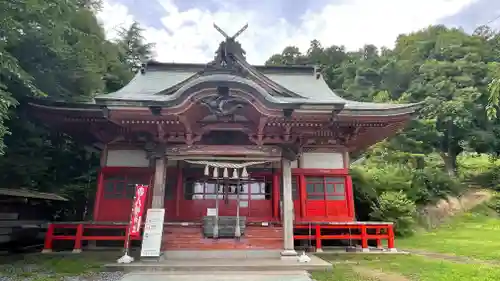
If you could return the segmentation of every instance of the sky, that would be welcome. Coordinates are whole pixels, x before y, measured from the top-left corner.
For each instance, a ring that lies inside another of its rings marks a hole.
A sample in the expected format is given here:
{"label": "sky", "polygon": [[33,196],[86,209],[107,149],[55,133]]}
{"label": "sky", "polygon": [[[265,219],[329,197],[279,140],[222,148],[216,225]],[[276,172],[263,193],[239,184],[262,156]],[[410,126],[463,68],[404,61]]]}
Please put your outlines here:
{"label": "sky", "polygon": [[[98,15],[109,39],[116,38],[118,28],[130,26],[133,21],[137,21],[144,29],[144,36],[147,42],[155,43],[155,59],[164,62],[206,63],[212,59],[215,51],[223,36],[213,28],[214,22],[231,36],[247,23],[250,27],[237,38],[246,52],[248,62],[255,64],[263,64],[272,54],[279,53],[287,46],[297,46],[302,51],[306,51],[311,40],[318,39],[323,46],[336,45],[343,45],[349,50],[356,50],[366,44],[373,44],[377,46],[392,47],[398,35],[418,30],[433,24],[443,24],[462,28],[468,32],[500,16],[500,0],[224,0],[104,0],[103,8]],[[500,29],[500,18],[490,23],[491,27]]]}

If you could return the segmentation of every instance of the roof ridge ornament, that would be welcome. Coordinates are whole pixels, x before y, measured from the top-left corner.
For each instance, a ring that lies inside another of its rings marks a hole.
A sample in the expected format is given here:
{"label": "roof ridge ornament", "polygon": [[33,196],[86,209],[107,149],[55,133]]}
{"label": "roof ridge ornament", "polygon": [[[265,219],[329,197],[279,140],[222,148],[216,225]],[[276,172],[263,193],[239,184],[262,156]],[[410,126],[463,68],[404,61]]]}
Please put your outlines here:
{"label": "roof ridge ornament", "polygon": [[225,37],[225,40],[220,43],[216,53],[215,60],[210,64],[221,66],[225,68],[235,68],[237,65],[236,60],[236,56],[242,59],[246,59],[245,57],[246,53],[241,46],[241,44],[235,39],[239,36],[248,28],[248,23],[238,30],[233,36],[229,36],[227,33],[214,23],[213,25],[216,30]]}

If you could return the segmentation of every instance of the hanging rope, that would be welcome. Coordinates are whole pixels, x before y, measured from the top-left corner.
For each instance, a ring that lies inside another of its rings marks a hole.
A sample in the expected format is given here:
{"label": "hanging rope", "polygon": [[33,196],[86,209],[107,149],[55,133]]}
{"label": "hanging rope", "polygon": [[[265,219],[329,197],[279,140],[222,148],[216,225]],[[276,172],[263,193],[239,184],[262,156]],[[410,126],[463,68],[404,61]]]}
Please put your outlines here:
{"label": "hanging rope", "polygon": [[235,236],[238,240],[241,236],[240,221],[240,181],[238,178],[238,183],[236,187],[237,204],[236,215],[236,221],[235,232]]}
{"label": "hanging rope", "polygon": [[215,189],[216,187],[215,194],[216,198],[214,199],[216,200],[215,205],[216,212],[215,215],[215,219],[213,227],[213,238],[216,239],[218,238],[219,234],[219,195],[219,190],[220,184],[218,179],[217,178]]}
{"label": "hanging rope", "polygon": [[[188,163],[201,165],[205,165],[204,172],[204,176],[210,176],[210,169],[213,169],[213,178],[218,178],[221,174],[218,169],[222,169],[222,178],[229,178],[229,172],[232,168],[232,174],[231,178],[234,179],[244,178],[248,178],[247,167],[255,165],[264,164],[271,161],[258,161],[238,163],[226,162],[205,161],[183,160]],[[241,178],[240,175],[239,168],[241,171]]]}
{"label": "hanging rope", "polygon": [[217,168],[226,168],[239,169],[250,166],[268,163],[269,161],[259,161],[247,162],[239,163],[223,162],[207,161],[199,160],[201,161],[187,160],[183,160],[186,162],[193,164],[205,165],[210,167]]}

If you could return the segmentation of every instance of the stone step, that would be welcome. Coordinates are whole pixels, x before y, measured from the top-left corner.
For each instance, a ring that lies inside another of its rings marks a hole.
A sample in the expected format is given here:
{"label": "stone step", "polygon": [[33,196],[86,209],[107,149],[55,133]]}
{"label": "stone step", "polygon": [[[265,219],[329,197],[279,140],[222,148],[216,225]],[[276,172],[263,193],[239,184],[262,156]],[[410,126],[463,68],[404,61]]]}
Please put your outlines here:
{"label": "stone step", "polygon": [[[184,259],[167,259],[163,261],[156,262],[146,261],[139,261],[128,264],[118,264],[114,263],[105,265],[108,269],[115,270],[123,270],[128,272],[139,271],[170,271],[211,272],[222,271],[226,272],[237,271],[282,271],[305,270],[310,271],[323,270],[332,270],[331,264],[315,256],[311,256],[311,261],[307,263],[300,263],[296,260],[282,260],[279,258],[262,258],[238,259],[234,258]],[[239,252],[237,251],[225,251],[228,252]],[[193,251],[199,253],[204,251]],[[164,255],[168,255],[167,251]]]}
{"label": "stone step", "polygon": [[230,237],[219,237],[219,239],[208,238],[203,235],[201,226],[195,227],[170,226],[166,231],[163,237],[163,247],[166,251],[173,250],[187,250],[192,251],[197,249],[205,251],[210,250],[278,250],[283,248],[283,239],[282,228],[278,227],[247,226],[244,235],[239,239],[235,239],[231,229]]}
{"label": "stone step", "polygon": [[175,272],[159,272],[161,273],[150,272],[130,273],[123,276],[122,281],[141,281],[146,279],[150,281],[190,281],[194,280],[215,281],[274,281],[310,281],[312,280],[307,272],[303,271],[293,271],[287,272],[279,271],[255,272],[251,271],[237,272],[238,271],[230,272],[225,271],[219,272],[211,271],[207,272],[199,271],[201,272],[185,271],[177,271]]}

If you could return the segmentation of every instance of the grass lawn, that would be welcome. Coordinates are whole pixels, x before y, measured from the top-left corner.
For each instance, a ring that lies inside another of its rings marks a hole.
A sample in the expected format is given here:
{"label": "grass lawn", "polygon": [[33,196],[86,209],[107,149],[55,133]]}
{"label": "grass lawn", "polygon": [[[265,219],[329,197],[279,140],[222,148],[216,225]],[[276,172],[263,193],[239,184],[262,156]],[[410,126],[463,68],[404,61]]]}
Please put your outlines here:
{"label": "grass lawn", "polygon": [[364,276],[354,271],[352,267],[348,265],[343,265],[339,264],[334,266],[334,272],[315,272],[312,274],[312,278],[317,281],[379,281],[375,278],[372,278]]}
{"label": "grass lawn", "polygon": [[[346,280],[351,281],[371,281],[375,280],[394,281],[453,281],[458,280],[477,281],[500,280],[500,265],[484,264],[479,260],[490,261],[497,261],[500,257],[500,220],[498,215],[484,205],[480,205],[468,213],[458,216],[446,224],[433,231],[427,232],[422,231],[409,238],[396,240],[396,245],[398,249],[418,250],[430,253],[440,253],[476,259],[468,263],[459,263],[454,261],[415,255],[365,255],[361,254],[341,255],[322,255],[321,257],[334,263],[334,273],[314,273],[314,278],[318,281]],[[391,276],[382,276],[387,273]]]}
{"label": "grass lawn", "polygon": [[[378,255],[354,254],[328,255],[324,254],[322,258],[333,262],[334,272],[313,272],[313,278],[318,281],[458,281],[462,280],[471,281],[479,281],[500,280],[500,265],[485,264],[480,261],[471,261],[471,263],[462,263],[415,255]],[[457,217],[447,224],[434,231],[428,232],[420,232],[410,238],[396,240],[396,246],[401,249],[425,250],[430,253],[441,253],[472,258],[480,260],[498,260],[500,256],[500,241],[497,237],[500,232],[500,219],[483,205],[468,213]],[[102,270],[102,264],[115,260],[120,256],[120,252],[84,252],[80,254],[55,254],[47,255],[35,254],[0,258],[0,281],[3,276],[12,278],[8,280],[55,281],[67,276],[80,276],[91,275]]]}
{"label": "grass lawn", "polygon": [[399,239],[395,242],[398,249],[413,249],[424,250],[432,252],[450,254],[478,259],[489,260],[496,260],[500,259],[500,241],[499,237],[500,231],[500,219],[482,204],[472,211],[454,218],[451,222],[433,231],[418,233],[412,237],[404,239]]}
{"label": "grass lawn", "polygon": [[[461,264],[422,257],[409,255],[368,255],[358,254],[348,255],[344,254],[342,255],[323,255],[321,257],[327,260],[337,262],[345,260],[346,264],[334,264],[334,274],[324,272],[313,273],[313,278],[319,281],[332,281],[336,280],[359,281],[370,281],[374,280],[393,281],[458,281],[462,280],[473,281],[487,281],[500,280],[500,267],[496,266],[476,264]],[[360,268],[363,269],[372,269],[371,275],[369,270],[363,270],[364,274],[358,274]],[[379,273],[381,272],[387,274],[387,276]]]}
{"label": "grass lawn", "polygon": [[102,271],[102,265],[117,258],[120,253],[108,253],[84,252],[80,254],[37,254],[17,255],[0,258],[0,280],[3,280],[2,277],[7,277],[11,280],[49,281],[62,280],[63,277],[83,276]]}

